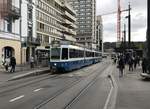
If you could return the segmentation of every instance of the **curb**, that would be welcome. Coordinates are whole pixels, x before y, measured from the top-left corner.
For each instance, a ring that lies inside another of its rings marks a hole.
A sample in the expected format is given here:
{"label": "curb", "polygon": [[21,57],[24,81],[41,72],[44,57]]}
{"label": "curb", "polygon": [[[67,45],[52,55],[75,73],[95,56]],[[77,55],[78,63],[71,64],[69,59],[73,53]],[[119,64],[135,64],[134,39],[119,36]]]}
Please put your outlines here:
{"label": "curb", "polygon": [[20,79],[31,76],[36,76],[42,74],[44,74],[50,72],[50,69],[49,68],[44,70],[39,70],[31,71],[27,73],[15,76],[14,76],[7,80],[7,81],[11,81]]}

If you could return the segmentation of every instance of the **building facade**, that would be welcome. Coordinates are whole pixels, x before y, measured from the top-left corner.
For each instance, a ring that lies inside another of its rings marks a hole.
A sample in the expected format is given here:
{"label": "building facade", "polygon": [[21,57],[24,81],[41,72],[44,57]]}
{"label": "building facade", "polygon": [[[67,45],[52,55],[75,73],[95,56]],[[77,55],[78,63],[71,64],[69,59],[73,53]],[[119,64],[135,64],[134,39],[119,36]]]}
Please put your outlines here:
{"label": "building facade", "polygon": [[32,56],[34,57],[36,53],[35,52],[36,47],[40,45],[40,42],[38,38],[37,40],[36,31],[36,7],[35,3],[36,5],[36,0],[22,0],[21,3],[21,31],[22,47],[22,63],[26,63],[30,61],[30,57]]}
{"label": "building facade", "polygon": [[77,14],[77,21],[76,23],[78,27],[77,30],[77,34],[76,36],[77,42],[82,44],[86,45],[91,48],[96,48],[96,20],[96,0],[66,0],[68,1],[70,5],[72,5]]}
{"label": "building facade", "polygon": [[21,63],[21,49],[20,32],[20,0],[1,0],[0,3],[0,59],[8,57],[13,56],[16,58],[16,63],[19,64]]}
{"label": "building facade", "polygon": [[75,26],[76,19],[76,15],[75,11],[73,11],[72,7],[64,0],[1,0],[0,3],[0,56],[5,58],[8,56],[15,56],[17,60],[17,64],[20,64],[29,62],[31,56],[36,58],[40,55],[42,57],[46,56],[49,57],[49,55],[44,53],[49,53],[49,49],[52,42],[56,40],[59,41],[66,41],[74,43],[76,42],[76,29],[75,31],[76,25]]}
{"label": "building facade", "polygon": [[74,37],[76,34],[75,29],[74,31],[75,26],[74,21],[75,23],[75,13],[71,8],[65,1],[59,0],[39,0],[38,2],[37,0],[36,17],[36,33],[38,40],[39,38],[41,43],[41,47],[45,47],[50,46],[51,42],[55,40],[59,40],[59,41],[63,40],[74,41],[72,42],[76,41]]}
{"label": "building facade", "polygon": [[101,16],[97,16],[96,21],[96,49],[99,51],[103,51],[103,30],[102,17]]}

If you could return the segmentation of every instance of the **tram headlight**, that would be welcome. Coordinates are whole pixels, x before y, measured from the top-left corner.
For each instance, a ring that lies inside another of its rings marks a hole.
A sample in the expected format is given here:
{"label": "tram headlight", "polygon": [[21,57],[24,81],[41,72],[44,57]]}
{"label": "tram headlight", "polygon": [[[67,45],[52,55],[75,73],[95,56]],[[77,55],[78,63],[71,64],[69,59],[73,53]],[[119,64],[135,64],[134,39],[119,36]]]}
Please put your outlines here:
{"label": "tram headlight", "polygon": [[54,66],[58,65],[56,64],[58,63],[54,63]]}

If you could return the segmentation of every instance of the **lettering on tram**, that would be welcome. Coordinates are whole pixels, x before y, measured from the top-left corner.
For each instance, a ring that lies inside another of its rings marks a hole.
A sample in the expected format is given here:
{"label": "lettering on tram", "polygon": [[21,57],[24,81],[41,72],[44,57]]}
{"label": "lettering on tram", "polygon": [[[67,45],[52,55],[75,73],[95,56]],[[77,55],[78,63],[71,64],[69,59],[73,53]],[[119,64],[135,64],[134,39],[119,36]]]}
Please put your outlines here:
{"label": "lettering on tram", "polygon": [[82,67],[97,63],[101,61],[102,57],[102,53],[97,51],[88,49],[86,48],[73,45],[60,45],[58,46],[52,46],[50,52],[51,50],[50,55],[50,66],[52,70],[57,71],[64,71],[62,72],[69,71],[73,71],[71,70],[82,68]]}

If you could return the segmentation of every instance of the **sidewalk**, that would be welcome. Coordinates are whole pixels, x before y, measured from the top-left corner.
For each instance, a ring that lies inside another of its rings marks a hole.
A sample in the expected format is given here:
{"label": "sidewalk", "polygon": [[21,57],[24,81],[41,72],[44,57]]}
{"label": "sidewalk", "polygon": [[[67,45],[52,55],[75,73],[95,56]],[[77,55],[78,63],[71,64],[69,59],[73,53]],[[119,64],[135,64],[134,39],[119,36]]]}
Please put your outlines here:
{"label": "sidewalk", "polygon": [[32,75],[36,74],[34,75],[46,72],[49,72],[50,68],[48,67],[41,67],[37,66],[37,67],[31,69],[29,65],[24,65],[26,66],[18,66],[16,67],[16,71],[13,73],[5,71],[6,70],[2,67],[0,67],[0,83],[11,80],[13,80],[21,78]]}
{"label": "sidewalk", "polygon": [[[118,86],[118,92],[116,102],[116,108],[114,109],[149,109],[150,107],[150,102],[149,104],[150,98],[150,81],[142,80],[140,74],[142,71],[141,67],[138,66],[137,69],[136,69],[132,71],[128,71],[128,66],[126,66],[125,71],[125,73],[123,77],[121,78],[119,78],[118,70],[119,69],[115,68],[113,72],[113,76],[115,77],[116,82]],[[116,67],[114,64],[113,66]]]}

